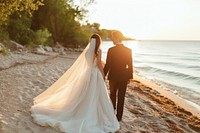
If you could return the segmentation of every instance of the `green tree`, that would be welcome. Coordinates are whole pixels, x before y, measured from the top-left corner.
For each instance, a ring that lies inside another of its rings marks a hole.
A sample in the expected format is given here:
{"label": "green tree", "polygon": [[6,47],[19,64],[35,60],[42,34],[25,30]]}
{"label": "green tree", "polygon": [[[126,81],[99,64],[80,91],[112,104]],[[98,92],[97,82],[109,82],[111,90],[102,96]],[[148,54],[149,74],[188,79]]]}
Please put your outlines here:
{"label": "green tree", "polygon": [[3,27],[0,26],[0,41],[4,40],[8,40],[9,38],[9,32],[8,34],[7,30],[5,26]]}
{"label": "green tree", "polygon": [[[49,39],[50,35],[54,43],[58,42],[66,46],[72,45],[75,47],[82,45],[87,44],[89,36],[93,33],[91,29],[90,25],[81,25],[81,22],[85,17],[87,13],[87,9],[86,9],[89,4],[93,3],[94,0],[79,0],[83,5],[75,5],[73,0],[3,0],[5,1],[0,0],[1,1],[0,6],[1,11],[0,16],[0,39],[9,38],[17,42],[25,45],[34,43],[39,44],[45,44],[46,40]],[[98,30],[98,25],[96,25],[96,26]],[[42,30],[46,28],[48,30]],[[44,6],[39,6],[42,5]]]}
{"label": "green tree", "polygon": [[99,33],[103,40],[109,40],[110,38],[111,30],[103,29],[102,28],[99,32]]}
{"label": "green tree", "polygon": [[29,13],[29,14],[33,13],[31,12],[37,10],[40,5],[42,5],[42,1],[44,0],[0,0],[0,25],[4,24],[8,19],[9,16],[15,12],[20,12],[25,11]]}
{"label": "green tree", "polygon": [[10,16],[6,27],[7,27],[7,30],[9,34],[9,37],[10,39],[15,41],[21,44],[25,45],[30,44],[34,41],[35,35],[34,31],[31,28],[31,20],[32,22],[30,15],[26,13],[22,14],[24,15],[20,17],[17,13],[14,13],[14,14]]}
{"label": "green tree", "polygon": [[[71,45],[79,45],[81,39],[79,37],[84,34],[81,32],[84,32],[81,28],[80,20],[84,17],[83,12],[85,12],[85,10],[81,10],[83,9],[78,7],[80,6],[75,6],[72,0],[44,0],[44,6],[39,7],[39,8],[33,15],[33,20],[32,27],[35,31],[36,30],[43,28],[47,28],[52,34],[52,36],[54,43],[58,42],[64,45],[64,46]],[[85,39],[81,40],[84,41],[84,40]]]}
{"label": "green tree", "polygon": [[100,29],[100,24],[98,23],[93,23],[91,26],[91,27],[93,31],[94,32],[99,33]]}
{"label": "green tree", "polygon": [[49,33],[49,31],[45,28],[46,29],[41,29],[37,31],[36,30],[34,43],[38,45],[50,45],[46,43],[49,43],[49,38],[51,37],[51,33]]}

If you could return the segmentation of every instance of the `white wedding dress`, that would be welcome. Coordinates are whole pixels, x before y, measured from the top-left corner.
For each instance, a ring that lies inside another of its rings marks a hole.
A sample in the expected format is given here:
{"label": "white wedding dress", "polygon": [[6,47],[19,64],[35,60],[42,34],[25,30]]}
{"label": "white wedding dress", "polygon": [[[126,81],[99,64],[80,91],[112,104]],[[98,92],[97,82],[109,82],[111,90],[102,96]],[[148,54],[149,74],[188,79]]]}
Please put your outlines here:
{"label": "white wedding dress", "polygon": [[97,66],[97,59],[94,60],[93,58],[95,46],[95,39],[91,39],[91,41],[68,71],[67,71],[51,86],[45,91],[34,99],[34,104],[31,108],[31,114],[35,122],[43,126],[51,126],[60,130],[67,133],[103,133],[114,132],[119,129],[119,124],[115,115],[113,107],[108,94],[104,80],[100,71]]}

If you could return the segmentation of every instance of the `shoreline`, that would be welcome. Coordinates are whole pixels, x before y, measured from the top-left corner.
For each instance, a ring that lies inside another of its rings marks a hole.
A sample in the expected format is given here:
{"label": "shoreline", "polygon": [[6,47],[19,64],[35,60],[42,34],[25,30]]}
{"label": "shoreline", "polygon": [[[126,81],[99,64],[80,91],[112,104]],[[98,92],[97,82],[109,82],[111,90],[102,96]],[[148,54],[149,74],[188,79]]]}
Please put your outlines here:
{"label": "shoreline", "polygon": [[[182,98],[167,90],[170,90],[165,87],[161,87],[154,82],[151,81],[146,78],[142,78],[144,77],[138,75],[137,73],[139,72],[137,70],[134,66],[133,68],[133,79],[131,81],[131,85],[134,85],[133,82],[135,80],[139,82],[140,82],[146,86],[151,88],[152,89],[157,91],[163,96],[168,98],[174,102],[179,106],[190,112],[194,115],[200,119],[200,108],[197,108],[197,106],[200,107],[199,105],[195,106],[196,104],[192,102]],[[105,65],[105,60],[102,60],[103,65]]]}
{"label": "shoreline", "polygon": [[162,88],[158,85],[153,82],[146,80],[148,79],[143,79],[143,78],[135,74],[134,75],[134,80],[138,81],[147,86],[148,87],[149,87],[157,91],[163,96],[168,98],[177,104],[177,105],[190,112],[194,115],[198,117],[199,119],[200,117],[200,112],[197,107],[192,106],[192,103],[191,105],[192,102],[190,103],[184,99],[180,97],[169,91],[167,91],[167,89]]}

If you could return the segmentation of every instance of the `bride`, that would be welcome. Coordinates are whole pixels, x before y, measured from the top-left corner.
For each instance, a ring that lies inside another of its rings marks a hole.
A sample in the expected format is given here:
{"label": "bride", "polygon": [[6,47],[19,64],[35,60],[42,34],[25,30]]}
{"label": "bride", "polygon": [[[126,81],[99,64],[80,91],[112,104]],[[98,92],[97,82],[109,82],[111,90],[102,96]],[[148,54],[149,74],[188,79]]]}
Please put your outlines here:
{"label": "bride", "polygon": [[31,108],[31,114],[35,122],[43,126],[48,126],[48,125],[61,130],[62,132],[71,133],[103,133],[114,132],[119,129],[119,124],[114,113],[114,110],[107,91],[106,86],[104,82],[104,77],[103,68],[101,62],[101,55],[102,53],[99,47],[101,43],[101,37],[97,34],[93,34],[90,39],[90,42],[72,66],[51,86],[45,91],[35,98],[34,99],[34,104]]}

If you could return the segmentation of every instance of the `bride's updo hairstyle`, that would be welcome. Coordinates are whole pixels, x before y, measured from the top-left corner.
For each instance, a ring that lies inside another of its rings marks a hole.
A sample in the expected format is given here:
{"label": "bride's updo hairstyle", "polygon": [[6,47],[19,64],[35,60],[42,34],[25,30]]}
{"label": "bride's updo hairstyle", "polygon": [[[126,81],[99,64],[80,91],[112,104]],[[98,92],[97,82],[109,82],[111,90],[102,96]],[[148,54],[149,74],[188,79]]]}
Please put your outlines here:
{"label": "bride's updo hairstyle", "polygon": [[100,46],[101,42],[101,37],[97,34],[96,33],[92,35],[91,38],[91,39],[95,39],[96,42],[95,47],[95,55],[98,56],[98,50]]}

